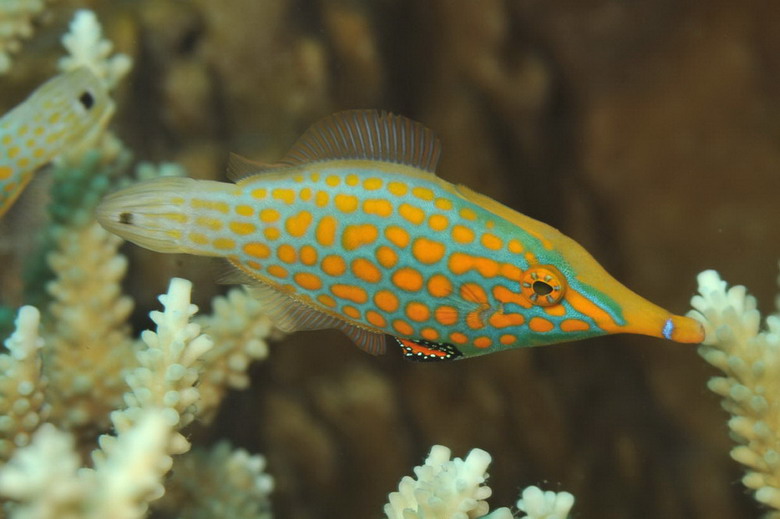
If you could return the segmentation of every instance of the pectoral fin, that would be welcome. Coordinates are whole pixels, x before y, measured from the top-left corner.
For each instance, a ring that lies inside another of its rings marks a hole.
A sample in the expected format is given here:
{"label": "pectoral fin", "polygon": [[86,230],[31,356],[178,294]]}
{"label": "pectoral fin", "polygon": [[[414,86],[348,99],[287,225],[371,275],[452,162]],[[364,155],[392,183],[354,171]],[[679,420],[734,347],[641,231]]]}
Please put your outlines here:
{"label": "pectoral fin", "polygon": [[264,304],[264,310],[276,327],[285,332],[326,329],[336,329],[341,331],[349,337],[359,348],[373,355],[379,355],[385,352],[387,336],[383,333],[378,333],[358,326],[337,317],[325,313],[294,298],[267,284],[261,282],[253,286],[251,293]]}

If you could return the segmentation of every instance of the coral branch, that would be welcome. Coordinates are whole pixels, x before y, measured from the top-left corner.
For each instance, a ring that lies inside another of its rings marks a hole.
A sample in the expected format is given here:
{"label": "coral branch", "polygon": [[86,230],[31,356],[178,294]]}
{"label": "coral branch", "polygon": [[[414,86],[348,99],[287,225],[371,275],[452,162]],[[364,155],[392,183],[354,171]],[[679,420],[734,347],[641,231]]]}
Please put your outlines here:
{"label": "coral branch", "polygon": [[41,362],[39,351],[45,342],[38,336],[39,312],[35,307],[25,306],[20,309],[15,324],[16,330],[5,343],[8,353],[0,355],[0,432],[0,460],[7,460],[16,448],[27,445],[30,440],[30,435],[49,415],[49,406],[44,399],[45,381],[41,376]]}
{"label": "coral branch", "polygon": [[[755,298],[749,295],[743,286],[728,287],[716,271],[701,272],[698,278],[700,296],[693,296],[692,303],[695,310],[689,314],[704,324],[707,336],[698,352],[705,360],[722,371],[726,376],[712,378],[707,385],[711,390],[723,397],[722,405],[732,416],[728,423],[732,436],[740,444],[732,449],[730,456],[748,469],[742,480],[747,487],[754,490],[756,500],[780,512],[780,373],[780,313],[766,318],[766,330],[760,330],[761,317],[758,311]],[[774,512],[770,517],[780,517],[780,513]]]}

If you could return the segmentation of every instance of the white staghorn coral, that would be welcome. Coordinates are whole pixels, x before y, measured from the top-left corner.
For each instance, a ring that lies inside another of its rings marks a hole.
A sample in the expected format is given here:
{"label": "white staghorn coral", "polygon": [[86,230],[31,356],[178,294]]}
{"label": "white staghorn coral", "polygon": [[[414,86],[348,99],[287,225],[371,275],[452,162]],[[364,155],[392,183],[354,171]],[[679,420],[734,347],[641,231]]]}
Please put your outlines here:
{"label": "white staghorn coral", "polygon": [[574,504],[574,496],[568,492],[563,492],[543,491],[535,486],[529,486],[523,490],[521,498],[517,503],[517,508],[527,514],[518,519],[566,519],[570,511]]}
{"label": "white staghorn coral", "polygon": [[13,500],[8,507],[11,519],[86,518],[104,518],[131,519],[144,517],[149,503],[164,494],[163,478],[173,465],[171,455],[186,452],[190,443],[177,431],[192,421],[197,398],[198,366],[200,358],[211,346],[211,341],[200,333],[200,327],[189,320],[198,308],[190,303],[191,282],[174,278],[167,294],[159,297],[165,309],[150,315],[157,325],[157,332],[146,331],[142,336],[147,348],[137,352],[139,366],[127,375],[130,388],[124,398],[127,408],[111,413],[116,436],[102,435],[99,440],[100,448],[92,453],[93,468],[81,468],[72,433],[59,432],[51,423],[42,425],[29,446],[18,449],[8,464],[0,468],[0,495]]}
{"label": "white staghorn coral", "polygon": [[45,342],[39,336],[38,331],[40,315],[37,309],[31,306],[24,306],[19,310],[15,325],[16,331],[5,342],[8,353],[0,354],[0,371],[3,375],[0,379],[0,459],[8,459],[15,448],[27,445],[30,440],[30,434],[48,417],[49,407],[44,398],[45,383],[41,376],[41,362],[39,351]]}
{"label": "white staghorn coral", "polygon": [[[484,484],[487,478],[486,470],[491,461],[491,456],[482,449],[472,449],[464,460],[459,458],[450,459],[451,451],[446,446],[434,445],[423,465],[413,468],[417,479],[407,476],[401,480],[398,492],[394,492],[389,495],[389,503],[385,505],[384,510],[388,519],[471,519],[481,517],[488,513],[490,507],[485,500],[492,494],[491,488]],[[507,509],[498,509],[490,516],[495,519],[503,519],[512,515]]]}
{"label": "white staghorn coral", "polygon": [[741,481],[749,488],[755,491],[755,499],[775,510],[768,517],[780,517],[780,437],[778,429],[780,422],[780,297],[777,313],[766,318],[766,330],[761,330],[761,317],[754,297],[748,295],[744,286],[735,286],[727,289],[727,285],[715,271],[709,270],[698,275],[699,295],[693,297],[692,304],[695,309],[689,315],[701,321],[706,329],[706,340],[698,351],[705,360],[722,371],[725,376],[713,377],[707,385],[711,390],[723,397],[722,405],[732,416],[728,423],[732,437],[740,444],[732,449],[731,457],[746,467],[747,472]]}
{"label": "white staghorn coral", "polygon": [[249,378],[246,371],[252,361],[266,358],[268,354],[268,346],[266,340],[272,332],[273,326],[260,301],[254,298],[243,288],[234,288],[225,296],[216,297],[212,302],[213,315],[199,317],[195,320],[214,341],[215,347],[204,355],[205,370],[199,387],[202,397],[199,410],[206,419],[215,411],[227,388],[244,389],[249,386]]}
{"label": "white staghorn coral", "polygon": [[[124,396],[126,408],[110,415],[116,431],[122,432],[135,423],[144,409],[161,408],[170,427],[182,428],[193,421],[196,411],[195,405],[201,395],[195,385],[198,380],[201,356],[213,346],[211,339],[200,333],[200,326],[189,321],[197,311],[197,306],[190,303],[192,283],[180,278],[172,278],[168,293],[159,297],[164,307],[164,312],[152,311],[150,316],[157,326],[157,332],[145,331],[140,336],[147,347],[136,353],[139,366],[126,374],[125,378],[130,389]],[[179,454],[187,451],[191,444],[179,433],[174,433],[169,448],[169,454]]]}
{"label": "white staghorn coral", "polygon": [[113,90],[121,79],[125,76],[132,66],[132,61],[130,57],[121,53],[111,56],[113,44],[102,37],[102,28],[94,12],[86,9],[82,9],[77,11],[70,25],[69,31],[62,39],[62,43],[70,54],[60,59],[58,65],[60,70],[64,72],[83,66],[88,67],[95,75],[103,80],[109,90]]}
{"label": "white staghorn coral", "polygon": [[168,511],[181,519],[205,519],[217,517],[228,517],[234,519],[267,519],[271,518],[269,495],[273,488],[273,478],[264,472],[266,461],[262,455],[252,455],[244,449],[231,449],[228,442],[222,441],[209,450],[197,449],[187,453],[176,459],[172,476],[167,480],[165,496],[156,508]]}
{"label": "white staghorn coral", "polygon": [[[121,376],[122,370],[136,365],[132,343],[126,321],[133,307],[131,299],[121,294],[121,280],[127,268],[127,258],[117,253],[122,240],[106,232],[96,222],[83,227],[66,227],[58,238],[59,250],[50,254],[49,262],[57,277],[47,287],[53,298],[49,308],[53,323],[46,329],[46,371],[52,390],[48,396],[52,406],[52,419],[64,428],[82,427],[88,424],[104,426],[109,412],[121,405],[121,398],[127,387]],[[93,398],[96,392],[102,395],[100,399]]]}

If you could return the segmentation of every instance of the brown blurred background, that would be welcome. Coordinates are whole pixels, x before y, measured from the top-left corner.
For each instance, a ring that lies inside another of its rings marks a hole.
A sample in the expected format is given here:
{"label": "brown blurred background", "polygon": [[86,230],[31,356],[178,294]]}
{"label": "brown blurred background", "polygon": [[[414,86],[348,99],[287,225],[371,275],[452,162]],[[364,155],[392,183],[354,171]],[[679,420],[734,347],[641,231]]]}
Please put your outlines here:
{"label": "brown blurred background", "polygon": [[[0,100],[6,110],[53,71],[59,35],[77,6],[94,8],[118,49],[133,56],[136,65],[118,95],[119,109],[113,128],[141,160],[181,162],[196,177],[222,179],[228,150],[260,160],[275,160],[317,118],[345,108],[382,108],[420,120],[438,132],[444,148],[439,174],[447,180],[467,184],[529,215],[552,224],[585,245],[616,277],[644,296],[676,312],[686,313],[698,271],[714,267],[731,283],[748,285],[766,313],[773,305],[780,242],[780,4],[760,1],[472,0],[310,0],[74,1],[55,2],[9,77],[0,79],[9,96]],[[202,444],[224,437],[252,451],[266,453],[275,482],[274,511],[278,518],[379,517],[387,495],[435,443],[445,444],[461,457],[473,446],[488,450],[495,459],[491,467],[492,507],[513,505],[521,488],[531,483],[576,494],[576,518],[744,518],[761,514],[739,483],[741,472],[728,455],[727,416],[704,385],[713,372],[690,347],[642,337],[616,337],[506,353],[450,364],[420,365],[403,361],[395,352],[376,359],[361,352],[336,332],[300,333],[273,346],[270,359],[254,368],[252,389],[229,396],[215,422],[192,433]],[[201,309],[220,290],[211,262],[191,258],[163,256],[127,246],[132,265],[126,288],[137,298],[136,327],[146,326],[145,316],[173,274],[194,280]]]}

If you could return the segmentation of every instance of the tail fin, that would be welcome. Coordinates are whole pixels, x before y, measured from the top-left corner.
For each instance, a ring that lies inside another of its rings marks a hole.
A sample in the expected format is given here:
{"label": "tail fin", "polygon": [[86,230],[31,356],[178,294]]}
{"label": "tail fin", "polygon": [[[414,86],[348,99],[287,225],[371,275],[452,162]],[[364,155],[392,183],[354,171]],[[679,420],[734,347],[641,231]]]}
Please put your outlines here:
{"label": "tail fin", "polygon": [[189,217],[186,206],[187,196],[199,181],[190,178],[172,177],[163,177],[140,183],[106,196],[97,208],[96,215],[100,224],[109,231],[150,250],[166,253],[189,252],[184,247],[182,237],[187,228]]}

